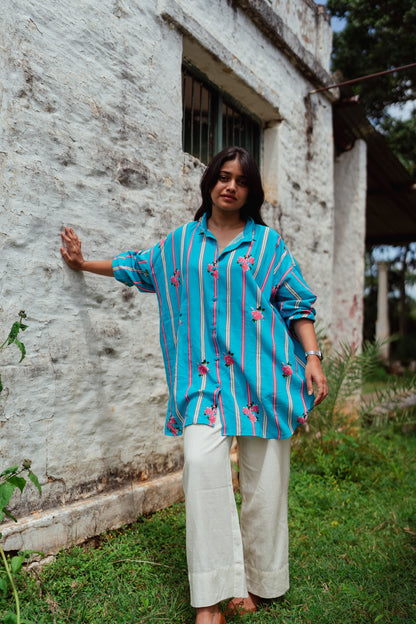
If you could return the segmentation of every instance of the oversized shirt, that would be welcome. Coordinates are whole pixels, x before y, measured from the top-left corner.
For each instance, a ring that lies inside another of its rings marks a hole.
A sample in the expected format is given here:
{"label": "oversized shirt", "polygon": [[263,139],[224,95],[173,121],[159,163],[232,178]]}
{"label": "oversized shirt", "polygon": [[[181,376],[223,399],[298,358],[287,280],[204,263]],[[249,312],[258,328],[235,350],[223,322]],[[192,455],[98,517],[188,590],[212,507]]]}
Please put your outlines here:
{"label": "oversized shirt", "polygon": [[305,356],[300,344],[290,330],[292,320],[304,318],[314,320],[315,314],[313,306],[316,298],[303,279],[298,265],[288,251],[280,235],[271,228],[248,221],[243,232],[220,253],[217,240],[208,228],[205,214],[202,219],[180,227],[152,248],[142,251],[129,251],[113,259],[114,277],[125,285],[137,287],[140,291],[156,293],[160,315],[160,339],[169,391],[169,399],[165,430],[166,435],[180,435],[186,425],[201,424],[212,426],[220,417],[223,435],[252,436],[283,439],[291,436],[298,424],[304,423],[315,398],[307,394],[305,378]]}

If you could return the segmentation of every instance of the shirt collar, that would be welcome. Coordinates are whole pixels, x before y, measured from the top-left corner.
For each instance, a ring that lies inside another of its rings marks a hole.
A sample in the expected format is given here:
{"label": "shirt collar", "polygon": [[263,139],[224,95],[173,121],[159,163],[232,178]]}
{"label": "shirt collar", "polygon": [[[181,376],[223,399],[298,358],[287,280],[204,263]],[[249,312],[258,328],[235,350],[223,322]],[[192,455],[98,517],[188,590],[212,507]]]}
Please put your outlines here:
{"label": "shirt collar", "polygon": [[[238,240],[235,246],[237,246],[242,242],[250,241],[255,240],[255,222],[250,216],[247,220],[245,227],[242,233],[242,237],[238,239]],[[200,233],[212,238],[215,238],[208,228],[207,223],[207,215],[205,211],[200,221],[200,227],[201,225]],[[229,247],[235,247],[233,245]]]}

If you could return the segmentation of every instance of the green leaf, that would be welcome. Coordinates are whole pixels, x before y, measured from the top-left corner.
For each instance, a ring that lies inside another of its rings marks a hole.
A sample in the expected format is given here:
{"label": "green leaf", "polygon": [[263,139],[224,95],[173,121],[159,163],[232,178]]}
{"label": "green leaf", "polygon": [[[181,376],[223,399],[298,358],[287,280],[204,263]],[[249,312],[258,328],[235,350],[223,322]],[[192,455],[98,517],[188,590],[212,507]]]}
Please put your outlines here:
{"label": "green leaf", "polygon": [[2,380],[1,379],[1,375],[0,378],[0,393],[2,392],[3,388]]}
{"label": "green leaf", "polygon": [[0,477],[10,474],[18,472],[19,466],[12,466],[14,467],[10,467],[3,471],[0,475]]}
{"label": "green leaf", "polygon": [[16,487],[17,487],[22,493],[26,484],[26,480],[22,477],[15,476],[11,476],[8,481],[10,483]]}
{"label": "green leaf", "polygon": [[6,613],[4,617],[4,624],[17,624],[17,616],[13,613],[9,611],[9,612]]}
{"label": "green leaf", "polygon": [[16,487],[16,486],[12,484],[8,481],[6,481],[0,485],[0,510],[5,512],[5,507],[8,505]]}
{"label": "green leaf", "polygon": [[11,562],[11,569],[13,574],[15,574],[20,571],[25,560],[25,556],[23,555],[20,555],[12,557]]}
{"label": "green leaf", "polygon": [[22,343],[16,338],[14,341],[14,342],[21,352],[21,359],[20,357],[19,364],[24,359],[26,354],[26,350],[24,344]]}
{"label": "green leaf", "polygon": [[[17,520],[7,509],[3,509],[4,515],[11,519],[15,522],[17,522]],[[1,516],[0,521],[4,520],[3,519],[3,517],[1,513],[0,516]]]}
{"label": "green leaf", "polygon": [[4,578],[0,578],[0,591],[6,594],[8,588],[8,584],[7,579],[5,576]]}
{"label": "green leaf", "polygon": [[28,472],[28,476],[31,481],[37,488],[40,494],[42,493],[41,486],[37,477],[30,469]]}
{"label": "green leaf", "polygon": [[13,343],[17,337],[20,329],[20,323],[21,322],[17,321],[13,324],[8,337],[6,341],[9,345]]}

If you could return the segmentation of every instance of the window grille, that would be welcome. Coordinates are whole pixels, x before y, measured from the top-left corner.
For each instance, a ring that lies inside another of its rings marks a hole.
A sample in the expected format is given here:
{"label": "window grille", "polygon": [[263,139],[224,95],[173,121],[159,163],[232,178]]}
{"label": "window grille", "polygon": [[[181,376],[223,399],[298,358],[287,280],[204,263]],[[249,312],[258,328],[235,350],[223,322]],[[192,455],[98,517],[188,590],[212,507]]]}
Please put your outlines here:
{"label": "window grille", "polygon": [[198,158],[206,164],[210,161],[214,154],[226,147],[235,145],[247,148],[259,164],[260,151],[261,123],[253,116],[244,111],[243,107],[230,96],[222,92],[211,83],[196,70],[184,64],[182,71],[182,80],[183,114],[182,137],[183,150]]}

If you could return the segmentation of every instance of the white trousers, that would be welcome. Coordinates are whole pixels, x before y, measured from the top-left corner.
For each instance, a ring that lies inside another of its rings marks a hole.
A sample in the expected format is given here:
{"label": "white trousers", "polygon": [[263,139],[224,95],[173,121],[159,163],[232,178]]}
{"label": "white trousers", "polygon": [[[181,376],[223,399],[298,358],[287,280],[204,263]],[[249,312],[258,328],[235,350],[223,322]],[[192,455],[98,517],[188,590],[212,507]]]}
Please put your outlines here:
{"label": "white trousers", "polygon": [[184,465],[183,480],[186,508],[186,538],[188,571],[192,607],[210,606],[230,597],[245,597],[249,592],[264,598],[273,598],[284,594],[289,588],[287,499],[290,467],[290,439],[282,440],[242,437],[238,437],[240,490],[242,503],[239,522],[233,491],[230,452],[233,437],[221,435],[221,428],[219,423],[214,427],[199,425],[186,426],[184,434]]}

